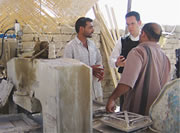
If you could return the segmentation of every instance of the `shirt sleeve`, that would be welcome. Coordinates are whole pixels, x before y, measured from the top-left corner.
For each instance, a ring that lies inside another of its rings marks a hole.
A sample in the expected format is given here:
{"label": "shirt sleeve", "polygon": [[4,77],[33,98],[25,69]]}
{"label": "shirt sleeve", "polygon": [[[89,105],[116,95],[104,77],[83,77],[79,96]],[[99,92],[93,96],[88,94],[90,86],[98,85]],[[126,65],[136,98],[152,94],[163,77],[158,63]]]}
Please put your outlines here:
{"label": "shirt sleeve", "polygon": [[117,41],[117,42],[113,50],[109,59],[109,65],[114,68],[116,68],[115,62],[116,62],[118,57],[120,56],[122,47],[121,38]]}
{"label": "shirt sleeve", "polygon": [[121,78],[119,82],[120,83],[125,84],[131,87],[132,88],[133,88],[139,76],[140,72],[142,68],[143,59],[141,54],[137,51],[133,49],[129,52],[129,53],[127,57],[126,63],[124,67],[123,74],[122,72]]}
{"label": "shirt sleeve", "polygon": [[73,55],[73,50],[70,44],[67,44],[65,47],[64,51],[63,58],[74,58]]}

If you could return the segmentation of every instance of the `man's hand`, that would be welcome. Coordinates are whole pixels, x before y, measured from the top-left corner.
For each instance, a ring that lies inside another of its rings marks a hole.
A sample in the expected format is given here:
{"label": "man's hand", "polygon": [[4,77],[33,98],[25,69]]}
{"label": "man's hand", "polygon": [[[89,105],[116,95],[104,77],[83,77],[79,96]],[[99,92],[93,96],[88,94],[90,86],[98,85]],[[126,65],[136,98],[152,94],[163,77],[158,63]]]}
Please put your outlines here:
{"label": "man's hand", "polygon": [[119,83],[116,88],[111,95],[108,100],[106,107],[106,111],[109,112],[114,112],[116,106],[115,105],[115,100],[120,96],[128,92],[130,88],[131,87],[125,84]]}
{"label": "man's hand", "polygon": [[120,56],[116,59],[118,60],[115,62],[116,67],[124,67],[124,66],[126,62],[126,60],[124,56]]}
{"label": "man's hand", "polygon": [[95,65],[91,66],[93,70],[93,74],[97,79],[98,77],[98,81],[103,80],[104,76],[104,68],[101,68],[101,65]]}
{"label": "man's hand", "polygon": [[108,99],[108,101],[106,105],[106,111],[109,113],[114,112],[116,108],[115,101],[111,99]]}

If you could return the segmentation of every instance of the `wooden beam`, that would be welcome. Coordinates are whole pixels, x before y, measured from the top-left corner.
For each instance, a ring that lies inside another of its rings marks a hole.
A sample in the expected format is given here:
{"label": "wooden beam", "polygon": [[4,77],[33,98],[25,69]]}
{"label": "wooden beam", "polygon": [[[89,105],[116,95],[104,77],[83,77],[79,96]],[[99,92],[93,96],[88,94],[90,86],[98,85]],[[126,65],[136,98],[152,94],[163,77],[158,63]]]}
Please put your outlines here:
{"label": "wooden beam", "polygon": [[100,24],[100,28],[102,31],[103,35],[107,36],[106,41],[108,41],[108,45],[109,45],[111,49],[113,49],[115,45],[115,41],[114,41],[110,32],[107,26],[107,24],[106,24],[102,14],[101,13],[99,8],[97,4],[95,4],[97,5],[93,7],[93,11],[94,11],[96,17]]}
{"label": "wooden beam", "polygon": [[[117,81],[116,76],[114,71],[110,66],[108,62],[107,65],[108,63],[108,67],[110,71],[110,73],[112,77],[113,82],[113,86],[115,89],[117,85]],[[101,38],[104,51],[107,59],[109,58],[109,53],[108,55],[107,49],[105,43],[104,37],[101,35]]]}
{"label": "wooden beam", "polygon": [[114,41],[117,41],[117,36],[116,36],[113,24],[112,20],[109,9],[107,5],[105,5],[106,10],[109,20],[111,28],[112,34]]}
{"label": "wooden beam", "polygon": [[[96,9],[99,7],[97,6],[95,7],[94,5],[93,10],[95,15],[97,20],[98,20],[100,26],[101,34],[101,39],[103,47],[104,50],[106,55],[106,59],[109,60],[109,58],[113,48],[114,48],[115,44],[115,41],[113,39],[111,34],[110,33],[109,29],[107,27],[105,20],[103,19],[103,15],[101,14],[100,9]],[[117,79],[118,80],[120,79],[120,75],[117,71],[117,69],[112,68],[109,66],[109,62],[108,64],[108,68],[110,72],[111,76],[113,80],[114,87],[116,87],[117,83]]]}
{"label": "wooden beam", "polygon": [[[127,13],[131,11],[132,0],[128,0],[127,9]],[[125,28],[125,34],[129,33],[128,32],[127,25]]]}
{"label": "wooden beam", "polygon": [[127,11],[127,13],[131,11],[132,0],[128,0]]}
{"label": "wooden beam", "polygon": [[118,30],[120,30],[118,26],[117,21],[115,16],[114,9],[112,7],[111,9],[113,20],[115,27],[117,38],[118,40],[120,37],[120,31]]}

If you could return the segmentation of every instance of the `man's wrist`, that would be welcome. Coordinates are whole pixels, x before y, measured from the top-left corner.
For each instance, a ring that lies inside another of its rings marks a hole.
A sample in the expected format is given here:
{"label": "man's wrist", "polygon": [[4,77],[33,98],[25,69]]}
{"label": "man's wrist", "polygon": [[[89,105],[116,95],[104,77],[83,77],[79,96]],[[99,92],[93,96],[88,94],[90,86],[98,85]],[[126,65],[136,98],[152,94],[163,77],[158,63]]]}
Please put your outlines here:
{"label": "man's wrist", "polygon": [[114,97],[112,96],[114,95],[111,95],[108,100],[109,101],[115,101]]}

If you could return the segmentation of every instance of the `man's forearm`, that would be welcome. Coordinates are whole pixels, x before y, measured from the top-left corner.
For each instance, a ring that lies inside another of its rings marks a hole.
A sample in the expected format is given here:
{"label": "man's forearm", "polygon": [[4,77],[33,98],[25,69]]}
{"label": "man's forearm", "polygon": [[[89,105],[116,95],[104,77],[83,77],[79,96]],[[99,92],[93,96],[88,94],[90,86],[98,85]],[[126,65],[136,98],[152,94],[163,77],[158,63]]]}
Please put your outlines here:
{"label": "man's forearm", "polygon": [[114,90],[112,94],[109,98],[110,99],[115,101],[118,97],[124,94],[129,91],[130,87],[127,85],[119,83],[115,90]]}

